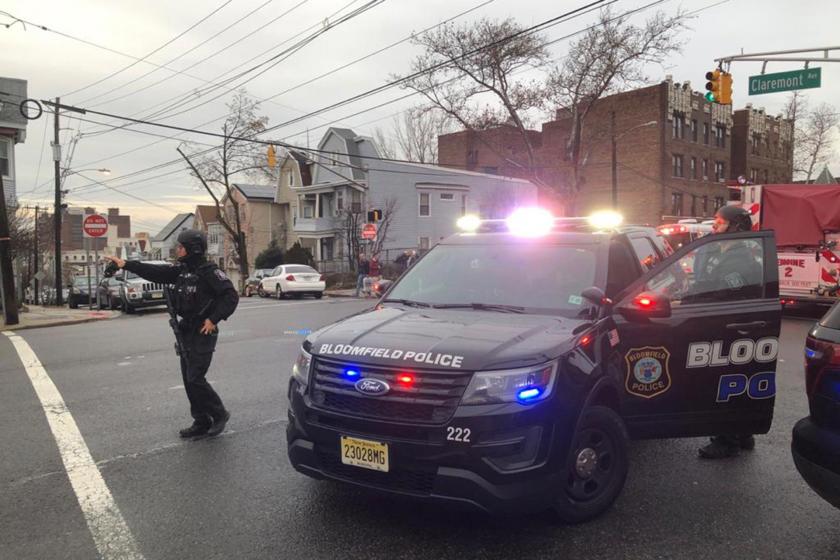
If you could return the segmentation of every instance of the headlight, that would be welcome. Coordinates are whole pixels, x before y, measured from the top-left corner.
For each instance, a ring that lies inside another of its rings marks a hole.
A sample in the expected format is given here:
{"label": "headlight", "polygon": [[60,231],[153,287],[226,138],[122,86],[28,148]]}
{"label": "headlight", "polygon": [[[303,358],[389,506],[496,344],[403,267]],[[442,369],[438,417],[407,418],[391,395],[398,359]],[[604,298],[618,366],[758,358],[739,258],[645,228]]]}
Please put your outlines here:
{"label": "headlight", "polygon": [[292,375],[304,388],[308,383],[309,373],[312,359],[311,355],[301,348],[300,353],[292,368]]}
{"label": "headlight", "polygon": [[465,405],[472,405],[511,402],[529,403],[544,400],[551,394],[556,377],[557,361],[548,364],[520,369],[476,372],[466,390],[461,403]]}

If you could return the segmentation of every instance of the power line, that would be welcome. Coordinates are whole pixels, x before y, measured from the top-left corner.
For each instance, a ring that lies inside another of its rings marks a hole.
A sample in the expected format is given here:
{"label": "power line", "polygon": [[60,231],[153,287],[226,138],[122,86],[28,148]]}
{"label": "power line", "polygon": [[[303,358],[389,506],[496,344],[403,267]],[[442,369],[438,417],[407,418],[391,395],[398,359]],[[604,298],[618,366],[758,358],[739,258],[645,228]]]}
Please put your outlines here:
{"label": "power line", "polygon": [[62,95],[61,97],[67,97],[88,89],[106,81],[111,78],[116,76],[133,67],[139,63],[144,61],[150,57],[168,46],[189,32],[214,15],[233,1],[227,0],[216,8],[186,29],[162,45],[156,48],[139,59],[116,71],[115,71],[92,83]]}

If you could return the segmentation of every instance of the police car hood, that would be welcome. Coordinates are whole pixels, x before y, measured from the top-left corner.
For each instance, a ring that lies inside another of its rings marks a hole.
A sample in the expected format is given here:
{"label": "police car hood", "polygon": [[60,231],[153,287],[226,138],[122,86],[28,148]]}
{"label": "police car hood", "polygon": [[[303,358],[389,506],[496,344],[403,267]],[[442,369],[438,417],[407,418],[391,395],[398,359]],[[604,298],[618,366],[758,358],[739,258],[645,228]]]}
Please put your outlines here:
{"label": "police car hood", "polygon": [[507,313],[490,311],[384,308],[353,316],[313,333],[308,339],[310,351],[317,356],[355,363],[398,367],[478,370],[522,367],[540,363],[556,358],[569,350],[583,321],[555,316]]}

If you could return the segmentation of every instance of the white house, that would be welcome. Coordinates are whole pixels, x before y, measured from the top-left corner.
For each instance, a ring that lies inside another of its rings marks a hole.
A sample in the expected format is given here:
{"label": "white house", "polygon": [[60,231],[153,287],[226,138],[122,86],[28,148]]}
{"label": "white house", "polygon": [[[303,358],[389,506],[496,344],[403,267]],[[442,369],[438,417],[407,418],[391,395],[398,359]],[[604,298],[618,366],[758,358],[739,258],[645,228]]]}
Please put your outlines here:
{"label": "white house", "polygon": [[27,98],[27,81],[19,79],[0,77],[0,171],[2,175],[7,204],[12,205],[16,204],[15,145],[25,141],[27,121],[20,112],[19,106],[21,101]]}

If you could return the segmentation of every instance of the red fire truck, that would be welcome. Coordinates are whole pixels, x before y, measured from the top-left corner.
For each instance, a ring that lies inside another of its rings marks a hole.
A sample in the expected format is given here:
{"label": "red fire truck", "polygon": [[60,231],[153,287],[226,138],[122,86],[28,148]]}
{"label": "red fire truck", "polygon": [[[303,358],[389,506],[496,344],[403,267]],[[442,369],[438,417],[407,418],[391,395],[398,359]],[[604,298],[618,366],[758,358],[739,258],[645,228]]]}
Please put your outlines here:
{"label": "red fire truck", "polygon": [[778,253],[780,294],[783,304],[810,303],[829,305],[837,300],[840,289],[840,256],[835,249],[840,238],[840,185],[777,184],[773,185],[751,185],[739,187],[741,196],[740,204],[751,212],[754,229],[771,229],[775,231]]}

